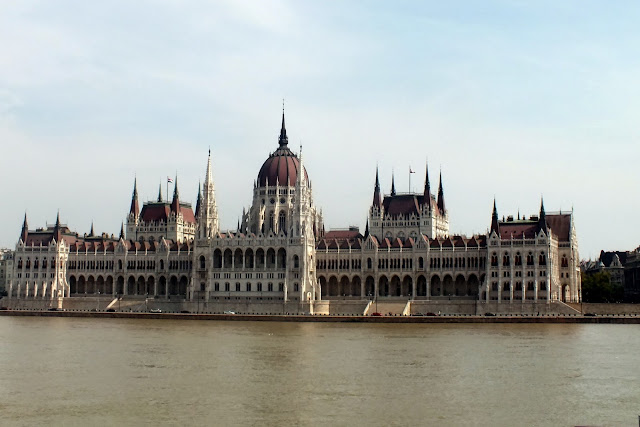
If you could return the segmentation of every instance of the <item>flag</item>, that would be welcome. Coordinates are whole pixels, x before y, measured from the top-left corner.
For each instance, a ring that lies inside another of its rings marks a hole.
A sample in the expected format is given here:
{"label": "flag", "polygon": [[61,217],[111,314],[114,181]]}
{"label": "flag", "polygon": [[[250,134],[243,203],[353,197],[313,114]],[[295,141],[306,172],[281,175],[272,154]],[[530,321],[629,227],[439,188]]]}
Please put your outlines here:
{"label": "flag", "polygon": [[173,182],[172,178],[168,177],[167,178],[167,183],[173,183]]}
{"label": "flag", "polygon": [[410,167],[410,171],[408,172],[411,174],[416,172],[412,170],[411,165]]}

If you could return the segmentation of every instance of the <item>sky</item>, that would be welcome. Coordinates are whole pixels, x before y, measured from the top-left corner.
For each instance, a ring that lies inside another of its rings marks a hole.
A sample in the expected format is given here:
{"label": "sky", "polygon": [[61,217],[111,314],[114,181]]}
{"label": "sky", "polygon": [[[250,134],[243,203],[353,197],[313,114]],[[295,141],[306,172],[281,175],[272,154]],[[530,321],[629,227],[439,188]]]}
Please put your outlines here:
{"label": "sky", "polygon": [[398,191],[422,191],[427,162],[434,192],[441,170],[451,234],[485,233],[489,226],[494,196],[500,216],[537,214],[542,196],[547,212],[573,210],[581,258],[596,258],[601,250],[632,250],[640,245],[639,213],[640,96],[640,3],[636,1],[547,0],[425,1],[323,1],[176,0],[88,2],[81,0],[0,2],[0,170],[2,205],[0,212],[0,247],[15,247],[26,211],[30,229],[54,223],[59,210],[61,221],[82,235],[94,224],[95,231],[117,234],[128,212],[135,176],[141,201],[156,199],[160,182],[164,193],[167,176],[177,176],[181,200],[196,203],[198,182],[204,179],[208,149],[212,152],[214,182],[222,229],[234,229],[243,208],[251,204],[253,182],[263,162],[277,147],[284,98],[289,146],[296,152],[301,144],[317,207],[322,207],[326,229],[365,225],[378,166],[384,192],[389,192],[393,173]]}

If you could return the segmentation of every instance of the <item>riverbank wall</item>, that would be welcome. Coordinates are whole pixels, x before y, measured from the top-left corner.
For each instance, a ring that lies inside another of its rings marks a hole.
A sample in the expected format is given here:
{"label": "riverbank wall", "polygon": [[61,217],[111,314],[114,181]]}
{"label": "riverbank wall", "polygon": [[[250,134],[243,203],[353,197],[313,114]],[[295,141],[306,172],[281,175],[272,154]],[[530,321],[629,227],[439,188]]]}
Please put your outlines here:
{"label": "riverbank wall", "polygon": [[529,323],[578,324],[640,324],[640,315],[625,316],[621,315],[588,316],[576,315],[541,315],[531,316],[527,315],[481,316],[470,315],[464,316],[350,316],[320,315],[255,315],[221,314],[169,313],[115,312],[54,311],[21,310],[0,310],[0,316],[39,317],[92,318],[117,319],[162,319],[185,320],[251,321],[288,322],[323,322],[346,323],[467,323],[477,324],[498,323],[523,324]]}

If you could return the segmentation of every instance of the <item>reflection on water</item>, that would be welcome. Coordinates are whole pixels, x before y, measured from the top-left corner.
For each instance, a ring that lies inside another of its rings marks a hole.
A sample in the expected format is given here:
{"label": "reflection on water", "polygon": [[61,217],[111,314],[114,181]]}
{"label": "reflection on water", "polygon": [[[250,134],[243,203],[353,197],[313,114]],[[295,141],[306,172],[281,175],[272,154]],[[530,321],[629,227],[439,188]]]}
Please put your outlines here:
{"label": "reflection on water", "polygon": [[275,323],[160,320],[40,318],[0,317],[0,424],[135,425],[151,423],[201,425],[544,425],[635,425],[640,408],[640,372],[636,355],[640,354],[640,336],[637,325],[504,325]]}

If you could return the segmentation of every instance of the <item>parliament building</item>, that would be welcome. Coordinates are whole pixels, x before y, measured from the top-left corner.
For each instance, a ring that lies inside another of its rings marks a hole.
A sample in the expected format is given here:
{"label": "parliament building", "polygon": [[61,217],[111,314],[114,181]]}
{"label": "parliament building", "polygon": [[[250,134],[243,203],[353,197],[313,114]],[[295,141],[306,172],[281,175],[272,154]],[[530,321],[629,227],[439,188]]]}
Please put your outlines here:
{"label": "parliament building", "polygon": [[309,177],[303,163],[302,151],[296,154],[289,149],[284,114],[277,146],[262,165],[253,184],[252,205],[245,209],[235,230],[220,230],[211,156],[209,151],[203,185],[199,190],[195,207],[180,200],[177,176],[172,197],[164,199],[160,188],[157,200],[140,204],[135,180],[129,211],[118,236],[91,232],[80,235],[61,222],[59,213],[54,224],[29,230],[26,214],[14,256],[13,273],[7,287],[10,300],[40,301],[51,307],[62,307],[71,300],[90,297],[106,300],[109,304],[145,300],[145,306],[167,302],[216,311],[216,307],[243,307],[247,311],[260,312],[261,304],[284,304],[287,312],[312,313],[328,302],[361,302],[366,308],[363,314],[371,313],[371,302],[408,305],[442,301],[517,307],[511,313],[530,303],[537,307],[578,302],[582,299],[578,247],[572,212],[546,213],[542,200],[535,216],[499,218],[495,200],[486,234],[466,236],[449,234],[449,217],[440,173],[437,191],[433,194],[427,168],[421,193],[397,193],[392,179],[390,194],[382,194],[377,170],[364,233],[355,227],[325,231],[321,211],[314,203]]}

